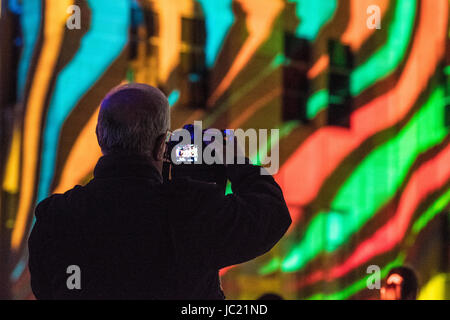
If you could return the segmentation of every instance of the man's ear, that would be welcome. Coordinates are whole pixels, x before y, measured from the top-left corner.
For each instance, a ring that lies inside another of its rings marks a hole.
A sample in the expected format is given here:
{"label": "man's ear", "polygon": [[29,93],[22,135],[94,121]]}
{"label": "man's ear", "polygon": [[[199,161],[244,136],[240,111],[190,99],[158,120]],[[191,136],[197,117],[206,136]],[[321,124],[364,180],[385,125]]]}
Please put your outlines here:
{"label": "man's ear", "polygon": [[164,157],[164,155],[166,148],[165,139],[166,135],[164,134],[162,134],[156,139],[155,144],[153,151],[153,156],[156,161],[162,161]]}

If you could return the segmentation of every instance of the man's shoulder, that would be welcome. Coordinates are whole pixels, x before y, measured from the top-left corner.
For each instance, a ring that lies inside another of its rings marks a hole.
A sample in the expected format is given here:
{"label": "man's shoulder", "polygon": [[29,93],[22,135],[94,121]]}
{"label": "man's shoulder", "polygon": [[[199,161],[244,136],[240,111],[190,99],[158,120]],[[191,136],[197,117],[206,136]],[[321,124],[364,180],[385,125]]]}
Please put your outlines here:
{"label": "man's shoulder", "polygon": [[79,193],[83,191],[84,187],[77,184],[76,186],[69,190],[63,193],[55,193],[42,200],[38,203],[36,207],[35,214],[37,218],[45,212],[45,215],[54,210],[51,209],[59,209],[67,205],[68,201],[72,198]]}

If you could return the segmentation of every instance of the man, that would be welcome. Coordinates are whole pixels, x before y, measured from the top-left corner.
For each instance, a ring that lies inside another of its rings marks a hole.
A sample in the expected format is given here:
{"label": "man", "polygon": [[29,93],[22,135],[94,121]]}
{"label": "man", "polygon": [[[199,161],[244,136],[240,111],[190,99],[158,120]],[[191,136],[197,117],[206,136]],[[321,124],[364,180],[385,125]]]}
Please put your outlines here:
{"label": "man", "polygon": [[280,188],[271,176],[260,175],[260,167],[249,165],[226,165],[227,175],[232,184],[233,195],[225,196],[218,186],[189,179],[175,179],[164,184],[161,175],[166,135],[169,128],[169,108],[167,99],[159,89],[142,84],[128,84],[113,89],[102,102],[96,132],[103,155],[94,169],[94,178],[85,186],[77,186],[63,194],[55,194],[39,203],[35,212],[36,222],[29,239],[29,265],[33,292],[38,299],[223,299],[218,272],[221,268],[250,260],[270,250],[288,229],[291,219]]}
{"label": "man", "polygon": [[397,267],[390,270],[386,280],[386,284],[380,289],[381,300],[416,300],[418,292],[418,281],[417,277],[415,273],[411,268],[405,267]]}

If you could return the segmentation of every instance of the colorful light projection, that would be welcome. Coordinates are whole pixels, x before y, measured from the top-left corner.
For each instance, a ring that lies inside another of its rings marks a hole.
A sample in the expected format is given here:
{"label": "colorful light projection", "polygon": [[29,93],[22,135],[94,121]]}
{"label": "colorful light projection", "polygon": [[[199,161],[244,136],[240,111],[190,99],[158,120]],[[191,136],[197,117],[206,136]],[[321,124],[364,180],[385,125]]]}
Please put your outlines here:
{"label": "colorful light projection", "polygon": [[[17,73],[18,99],[24,106],[24,114],[17,116],[11,137],[2,186],[11,204],[8,223],[11,227],[11,277],[13,298],[31,297],[28,283],[26,239],[32,225],[34,205],[53,192],[61,192],[90,179],[94,165],[101,154],[95,138],[96,119],[101,98],[112,87],[140,72],[152,75],[149,83],[159,85],[167,91],[171,107],[172,123],[177,125],[203,119],[207,125],[231,128],[280,128],[279,142],[272,137],[250,156],[255,163],[261,163],[267,151],[277,145],[280,149],[281,170],[275,177],[282,188],[294,222],[284,239],[268,254],[251,262],[222,270],[222,283],[229,298],[255,298],[264,292],[238,285],[250,278],[263,283],[276,283],[272,289],[288,298],[321,299],[345,299],[364,296],[377,299],[377,294],[366,291],[367,265],[378,264],[385,276],[391,267],[410,262],[419,270],[437,270],[426,274],[420,298],[445,298],[449,293],[445,286],[448,270],[438,270],[439,261],[426,259],[425,243],[440,243],[441,239],[435,225],[448,209],[450,198],[450,153],[448,128],[444,127],[445,87],[441,76],[448,68],[446,46],[449,40],[449,4],[447,0],[326,0],[321,1],[297,0],[222,0],[218,1],[168,0],[138,0],[144,19],[138,23],[137,40],[129,37],[131,0],[89,1],[82,8],[83,22],[81,31],[68,30],[65,25],[71,0],[23,0],[18,8],[23,36],[23,46]],[[310,123],[282,119],[282,69],[292,63],[283,53],[285,31],[307,40],[313,53],[306,72],[312,87],[305,110]],[[185,75],[181,70],[181,54],[188,51],[182,40],[182,18],[204,19],[206,31],[204,50],[205,62],[214,84],[206,94],[208,109],[194,110],[183,105],[187,92]],[[326,44],[331,39],[337,39],[351,47],[357,62],[350,78],[350,88],[354,101],[349,128],[328,126],[322,120],[327,113],[329,97],[327,83],[330,62]],[[382,18],[382,30],[366,28],[367,5],[379,5]],[[130,59],[128,47],[135,40],[140,54]],[[155,30],[156,34],[146,37],[147,29]]]}

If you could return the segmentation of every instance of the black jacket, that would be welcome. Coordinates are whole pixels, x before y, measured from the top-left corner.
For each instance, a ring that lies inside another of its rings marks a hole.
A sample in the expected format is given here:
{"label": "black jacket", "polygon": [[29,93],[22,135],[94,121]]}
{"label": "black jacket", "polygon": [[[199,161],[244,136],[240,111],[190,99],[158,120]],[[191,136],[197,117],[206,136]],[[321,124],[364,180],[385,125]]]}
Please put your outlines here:
{"label": "black jacket", "polygon": [[[94,171],[94,178],[85,186],[77,186],[63,194],[55,194],[39,203],[35,211],[36,221],[29,239],[29,265],[33,294],[40,299],[223,299],[218,273],[221,268],[250,260],[268,251],[279,241],[290,225],[291,219],[280,188],[271,176],[260,175],[260,167],[249,165],[235,165],[227,167],[227,174],[232,184],[233,194],[226,196],[214,185],[186,179],[162,183],[162,176],[145,158],[126,156],[104,156],[99,160]],[[81,273],[81,289],[68,289],[66,282],[71,275],[66,269],[71,265],[79,266]]]}

